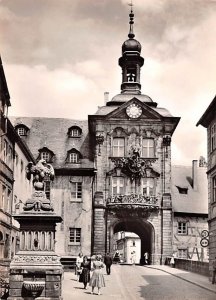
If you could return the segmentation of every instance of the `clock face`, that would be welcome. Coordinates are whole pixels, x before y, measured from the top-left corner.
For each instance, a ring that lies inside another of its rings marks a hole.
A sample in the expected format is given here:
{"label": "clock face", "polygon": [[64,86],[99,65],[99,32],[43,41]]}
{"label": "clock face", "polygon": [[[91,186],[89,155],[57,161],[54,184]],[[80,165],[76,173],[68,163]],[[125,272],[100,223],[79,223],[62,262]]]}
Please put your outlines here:
{"label": "clock face", "polygon": [[138,104],[132,103],[134,104],[131,104],[127,107],[126,112],[129,117],[134,119],[140,117],[142,113],[142,109]]}

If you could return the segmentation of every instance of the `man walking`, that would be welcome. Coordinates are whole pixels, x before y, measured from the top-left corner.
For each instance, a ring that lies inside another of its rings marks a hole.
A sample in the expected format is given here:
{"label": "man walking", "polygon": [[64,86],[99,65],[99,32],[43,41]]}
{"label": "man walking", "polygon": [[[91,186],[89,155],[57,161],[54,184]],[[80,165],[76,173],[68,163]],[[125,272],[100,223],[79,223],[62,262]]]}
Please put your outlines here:
{"label": "man walking", "polygon": [[111,272],[112,258],[109,253],[107,253],[104,258],[104,264],[106,265],[106,269],[107,275],[110,275]]}

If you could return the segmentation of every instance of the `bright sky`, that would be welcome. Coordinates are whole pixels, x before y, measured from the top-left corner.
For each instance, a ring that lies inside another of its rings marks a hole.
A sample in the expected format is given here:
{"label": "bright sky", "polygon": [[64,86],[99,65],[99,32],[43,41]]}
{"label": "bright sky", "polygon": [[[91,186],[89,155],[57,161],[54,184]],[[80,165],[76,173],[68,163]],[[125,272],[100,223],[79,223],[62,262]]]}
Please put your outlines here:
{"label": "bright sky", "polygon": [[[99,106],[104,104],[104,91],[110,92],[110,98],[120,92],[121,76],[121,70],[118,64],[118,59],[121,55],[121,45],[127,38],[129,27],[129,11],[128,0],[0,0],[0,49],[12,104],[9,113],[16,116],[32,116],[63,117],[75,119],[87,119],[87,114],[94,114]],[[196,127],[196,124],[216,94],[215,80],[216,60],[216,0],[133,0],[135,17],[134,31],[137,39],[142,45],[142,55],[145,59],[141,77],[142,93],[150,96],[161,107],[165,107],[175,116],[182,118],[173,136],[172,151],[172,163],[177,164],[183,164],[190,165],[193,159],[199,159],[200,154],[206,157],[206,131],[202,126]]]}

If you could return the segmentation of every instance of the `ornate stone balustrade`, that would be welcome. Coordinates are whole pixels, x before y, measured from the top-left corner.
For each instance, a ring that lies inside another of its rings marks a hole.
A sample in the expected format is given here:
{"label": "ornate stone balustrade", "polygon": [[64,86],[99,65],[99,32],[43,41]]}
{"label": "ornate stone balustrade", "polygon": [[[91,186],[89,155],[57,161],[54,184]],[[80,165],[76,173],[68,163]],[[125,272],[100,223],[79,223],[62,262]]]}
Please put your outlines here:
{"label": "ornate stone balustrade", "polygon": [[107,199],[107,205],[108,213],[112,214],[118,217],[147,217],[152,213],[157,213],[159,210],[159,201],[157,197],[153,196],[149,197],[138,194],[131,194],[129,195],[120,195],[112,196]]}
{"label": "ornate stone balustrade", "polygon": [[107,199],[107,205],[120,204],[140,204],[152,206],[159,206],[159,202],[157,197],[155,196],[146,196],[139,194],[132,194],[128,195],[116,195],[112,196]]}

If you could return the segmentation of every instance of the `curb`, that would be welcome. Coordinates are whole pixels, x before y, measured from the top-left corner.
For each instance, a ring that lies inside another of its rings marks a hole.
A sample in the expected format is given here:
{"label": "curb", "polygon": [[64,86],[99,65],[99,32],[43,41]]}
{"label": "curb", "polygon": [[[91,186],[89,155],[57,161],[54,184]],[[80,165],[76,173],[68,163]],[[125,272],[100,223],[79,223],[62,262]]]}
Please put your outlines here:
{"label": "curb", "polygon": [[166,273],[178,278],[190,283],[195,285],[199,287],[214,293],[216,294],[216,291],[213,289],[207,287],[195,282],[188,279],[186,279],[180,276],[167,271],[156,267],[148,266],[143,266],[147,268],[159,270]]}

